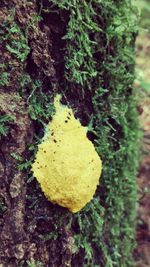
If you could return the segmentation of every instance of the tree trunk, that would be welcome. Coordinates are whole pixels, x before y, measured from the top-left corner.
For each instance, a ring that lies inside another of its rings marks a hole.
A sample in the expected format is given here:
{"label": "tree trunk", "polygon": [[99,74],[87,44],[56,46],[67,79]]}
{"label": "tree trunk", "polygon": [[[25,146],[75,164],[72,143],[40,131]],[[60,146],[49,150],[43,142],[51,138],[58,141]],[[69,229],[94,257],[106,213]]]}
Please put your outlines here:
{"label": "tree trunk", "polygon": [[[94,0],[88,1],[68,0],[64,1],[54,0],[29,1],[19,0],[1,0],[0,7],[0,13],[2,40],[1,50],[0,111],[0,251],[0,267],[19,266],[38,266],[63,267],[67,266],[102,267],[128,267],[133,266],[132,254],[134,246],[135,209],[136,197],[136,185],[135,178],[137,165],[138,145],[138,130],[137,115],[132,86],[134,78],[134,42],[137,30],[136,25],[135,7],[131,6],[131,0]],[[70,106],[83,126],[89,126],[88,137],[93,143],[103,162],[103,172],[100,184],[93,199],[86,207],[76,214],[72,214],[66,209],[51,203],[46,199],[36,179],[31,172],[31,166],[34,160],[38,145],[44,134],[45,127],[52,117],[54,112],[53,99],[58,92],[62,95],[62,103]]]}

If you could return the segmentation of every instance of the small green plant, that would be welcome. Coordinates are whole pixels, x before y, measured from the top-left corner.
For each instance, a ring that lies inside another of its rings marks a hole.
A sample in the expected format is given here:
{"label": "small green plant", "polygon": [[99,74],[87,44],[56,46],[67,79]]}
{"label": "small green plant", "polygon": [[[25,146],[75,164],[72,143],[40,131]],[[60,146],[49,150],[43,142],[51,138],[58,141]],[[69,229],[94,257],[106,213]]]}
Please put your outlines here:
{"label": "small green plant", "polygon": [[39,261],[27,261],[27,266],[30,267],[44,267],[43,263]]}
{"label": "small green plant", "polygon": [[8,28],[8,32],[5,38],[7,39],[7,43],[6,47],[9,52],[15,56],[13,57],[15,57],[22,62],[24,62],[26,59],[30,51],[30,49],[27,43],[27,39],[22,31],[16,23],[14,21],[14,24],[10,27],[12,28]]}
{"label": "small green plant", "polygon": [[[30,76],[26,74],[24,74],[20,79],[20,93],[22,97],[26,97],[25,99],[28,105],[29,114],[32,120],[33,120],[43,125],[44,127],[46,124],[46,122],[48,122],[54,113],[55,110],[54,107],[52,99],[53,99],[53,95],[52,93],[51,95],[49,91],[44,91],[42,87],[42,82],[39,80],[32,80]],[[30,92],[28,95],[25,90],[26,86],[28,88],[30,88]]]}
{"label": "small green plant", "polygon": [[44,121],[48,121],[51,117],[54,112],[54,107],[52,102],[51,95],[49,94],[44,93],[41,87],[39,88],[35,83],[33,86],[33,90],[31,93],[31,94],[28,99],[29,105],[29,112],[30,116],[33,120],[37,120],[38,121],[44,125],[45,125]]}
{"label": "small green plant", "polygon": [[7,136],[7,135],[9,131],[9,123],[13,121],[14,119],[14,117],[9,115],[0,115],[0,136]]}
{"label": "small green plant", "polygon": [[51,240],[56,240],[58,236],[58,234],[54,232],[51,232],[51,233],[44,235],[39,235],[38,237],[42,240],[46,241]]}
{"label": "small green plant", "polygon": [[5,86],[6,84],[6,87],[9,83],[9,73],[7,72],[3,72],[1,75],[0,82],[0,86]]}

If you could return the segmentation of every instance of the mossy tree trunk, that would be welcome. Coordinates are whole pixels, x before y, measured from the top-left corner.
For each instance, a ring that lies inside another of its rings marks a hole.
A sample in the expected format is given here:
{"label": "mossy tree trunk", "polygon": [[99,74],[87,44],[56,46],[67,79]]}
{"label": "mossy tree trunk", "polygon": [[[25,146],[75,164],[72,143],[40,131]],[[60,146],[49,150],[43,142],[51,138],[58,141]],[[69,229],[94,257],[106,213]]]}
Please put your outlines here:
{"label": "mossy tree trunk", "polygon": [[[137,163],[138,132],[137,115],[132,87],[134,76],[134,42],[136,34],[136,12],[130,0],[85,0],[81,1],[77,0],[43,0],[39,1],[33,0],[1,0],[0,7],[1,33],[1,63],[0,122],[0,219],[0,266],[51,266],[56,267],[75,266],[128,267],[133,266],[132,253],[134,246],[136,187],[135,178]],[[63,96],[63,103],[71,106],[76,116],[84,126],[89,126],[88,137],[94,144],[103,161],[103,174],[98,188],[93,200],[80,212],[73,215],[64,208],[52,204],[46,200],[36,180],[30,170],[37,150],[37,146],[43,136],[45,127],[50,120],[54,111],[53,100],[57,92]]]}

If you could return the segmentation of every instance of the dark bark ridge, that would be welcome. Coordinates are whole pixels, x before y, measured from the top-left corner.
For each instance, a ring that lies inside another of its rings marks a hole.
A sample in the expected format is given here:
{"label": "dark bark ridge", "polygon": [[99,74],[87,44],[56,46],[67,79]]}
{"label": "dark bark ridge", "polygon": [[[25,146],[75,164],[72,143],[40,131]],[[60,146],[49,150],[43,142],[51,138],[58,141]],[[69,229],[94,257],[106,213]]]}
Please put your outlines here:
{"label": "dark bark ridge", "polygon": [[27,145],[32,139],[32,125],[27,113],[25,103],[21,98],[17,99],[16,93],[12,92],[3,92],[3,94],[1,93],[0,105],[2,113],[12,116],[13,113],[13,121],[10,125],[10,131],[5,140],[1,144],[1,164],[2,168],[1,175],[1,195],[6,203],[7,209],[5,212],[3,220],[4,221],[1,233],[0,254],[1,259],[11,258],[15,258],[18,260],[22,259],[26,250],[28,246],[28,236],[25,232],[24,225],[24,218],[26,195],[26,190],[25,175],[21,171],[17,170],[16,165],[17,164],[16,159],[12,155],[23,156]]}

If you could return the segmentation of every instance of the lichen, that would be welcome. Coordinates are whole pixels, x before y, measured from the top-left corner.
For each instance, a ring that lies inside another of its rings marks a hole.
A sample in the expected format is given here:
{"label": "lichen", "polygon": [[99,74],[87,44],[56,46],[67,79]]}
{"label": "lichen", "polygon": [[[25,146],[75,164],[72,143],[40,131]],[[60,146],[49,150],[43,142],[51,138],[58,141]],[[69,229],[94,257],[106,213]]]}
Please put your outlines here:
{"label": "lichen", "polygon": [[102,167],[101,161],[91,141],[87,137],[87,127],[83,127],[78,119],[75,119],[72,109],[60,104],[60,96],[57,95],[54,102],[56,112],[51,122],[48,123],[42,143],[38,146],[38,150],[35,161],[32,166],[32,170],[40,185],[45,195],[51,202],[59,204],[59,205],[68,208],[72,213],[77,212],[80,210],[92,199],[98,185]]}

